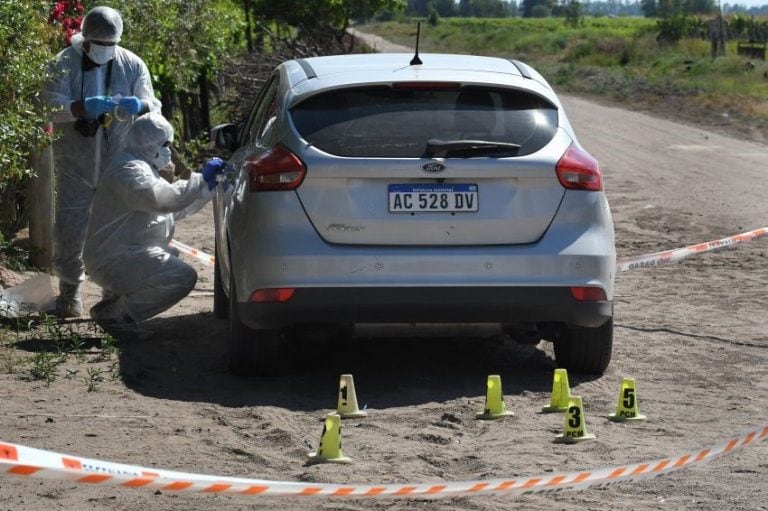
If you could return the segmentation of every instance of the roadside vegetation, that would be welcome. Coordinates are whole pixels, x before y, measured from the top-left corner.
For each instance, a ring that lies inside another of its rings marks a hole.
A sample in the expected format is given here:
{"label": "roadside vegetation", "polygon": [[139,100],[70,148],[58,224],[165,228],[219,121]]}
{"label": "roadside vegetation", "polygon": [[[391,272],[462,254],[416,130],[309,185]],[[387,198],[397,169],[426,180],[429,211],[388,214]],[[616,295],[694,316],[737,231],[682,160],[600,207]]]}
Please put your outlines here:
{"label": "roadside vegetation", "polygon": [[[429,23],[422,18],[420,51],[486,55],[523,60],[539,70],[557,90],[618,102],[629,108],[646,109],[685,120],[744,134],[758,141],[768,141],[768,66],[764,60],[737,55],[737,40],[750,40],[750,32],[768,32],[768,18],[751,18],[736,15],[724,18],[729,34],[720,55],[719,50],[713,55],[709,24],[718,19],[680,16],[662,20],[651,18],[578,17],[575,21],[564,18],[514,18],[492,19],[468,18],[440,18]],[[414,47],[417,19],[370,23],[356,27],[361,31],[377,34],[395,43]]]}

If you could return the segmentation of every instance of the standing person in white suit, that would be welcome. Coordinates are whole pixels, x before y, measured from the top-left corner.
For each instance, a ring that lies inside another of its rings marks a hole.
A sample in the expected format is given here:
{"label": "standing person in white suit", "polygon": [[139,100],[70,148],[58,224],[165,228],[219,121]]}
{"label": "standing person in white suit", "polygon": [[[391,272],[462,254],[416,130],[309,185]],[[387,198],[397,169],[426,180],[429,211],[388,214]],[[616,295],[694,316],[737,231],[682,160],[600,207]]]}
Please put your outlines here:
{"label": "standing person in white suit", "polygon": [[89,11],[83,19],[81,33],[72,37],[70,46],[60,52],[54,61],[51,79],[43,92],[47,104],[55,110],[54,119],[55,137],[53,149],[57,191],[53,240],[53,272],[59,279],[59,293],[53,313],[61,317],[75,317],[83,314],[79,287],[85,276],[82,254],[86,231],[90,219],[93,196],[102,170],[109,157],[118,151],[134,118],[149,112],[160,112],[161,105],[154,95],[150,73],[141,58],[118,45],[123,31],[123,22],[120,13],[112,8],[100,6]]}

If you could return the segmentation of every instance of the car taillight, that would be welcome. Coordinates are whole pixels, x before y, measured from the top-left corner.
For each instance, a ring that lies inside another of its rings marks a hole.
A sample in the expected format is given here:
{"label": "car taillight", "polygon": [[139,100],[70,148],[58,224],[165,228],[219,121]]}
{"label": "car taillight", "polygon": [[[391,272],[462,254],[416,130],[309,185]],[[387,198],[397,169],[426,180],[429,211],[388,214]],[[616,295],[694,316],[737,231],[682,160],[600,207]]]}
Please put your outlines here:
{"label": "car taillight", "polygon": [[605,292],[602,288],[597,287],[570,287],[571,293],[574,298],[579,301],[604,301],[608,299]]}
{"label": "car taillight", "polygon": [[456,82],[438,82],[416,81],[409,81],[407,82],[393,82],[391,86],[395,89],[414,90],[455,90],[460,88],[460,83]]}
{"label": "car taillight", "polygon": [[563,187],[567,189],[594,191],[600,191],[603,189],[602,180],[602,175],[599,169],[598,163],[589,153],[572,144],[558,162],[556,166],[556,170],[558,178]]}
{"label": "car taillight", "polygon": [[285,302],[291,299],[295,291],[295,288],[268,288],[266,289],[259,289],[254,291],[251,295],[250,300],[255,303],[272,302]]}
{"label": "car taillight", "polygon": [[290,190],[296,189],[302,182],[306,174],[306,167],[297,156],[282,144],[278,144],[255,159],[245,161],[245,167],[249,175],[249,188],[250,192],[261,191]]}

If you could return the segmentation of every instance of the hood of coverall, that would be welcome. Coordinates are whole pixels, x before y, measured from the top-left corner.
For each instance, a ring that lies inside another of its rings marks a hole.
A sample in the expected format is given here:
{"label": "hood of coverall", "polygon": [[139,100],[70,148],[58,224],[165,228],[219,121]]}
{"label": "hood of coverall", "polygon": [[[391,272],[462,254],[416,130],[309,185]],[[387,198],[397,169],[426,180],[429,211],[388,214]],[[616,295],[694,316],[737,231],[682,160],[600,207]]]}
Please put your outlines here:
{"label": "hood of coverall", "polygon": [[159,113],[151,112],[136,119],[131,127],[126,140],[125,151],[139,157],[143,160],[149,163],[154,159],[158,152],[158,150],[164,143],[173,141],[174,131],[172,127],[164,117]]}
{"label": "hood of coverall", "polygon": [[119,43],[123,30],[123,22],[120,13],[114,9],[104,6],[98,6],[90,10],[83,19],[81,26],[81,32],[85,41],[99,41]]}

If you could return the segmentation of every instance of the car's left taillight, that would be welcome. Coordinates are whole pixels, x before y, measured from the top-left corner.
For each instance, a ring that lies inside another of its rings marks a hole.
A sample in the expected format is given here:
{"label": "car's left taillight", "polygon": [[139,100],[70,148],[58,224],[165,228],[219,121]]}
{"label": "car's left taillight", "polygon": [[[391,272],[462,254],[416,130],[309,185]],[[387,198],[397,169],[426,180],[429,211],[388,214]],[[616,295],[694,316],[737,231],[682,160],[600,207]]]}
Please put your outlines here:
{"label": "car's left taillight", "polygon": [[245,168],[249,175],[249,191],[254,192],[261,191],[294,190],[301,184],[306,174],[306,167],[303,163],[295,154],[282,144],[278,144],[257,158],[245,161]]}
{"label": "car's left taillight", "polygon": [[600,191],[603,189],[602,176],[597,160],[591,156],[588,152],[575,145],[571,145],[559,160],[556,166],[556,170],[558,178],[563,187],[567,189],[591,191]]}

